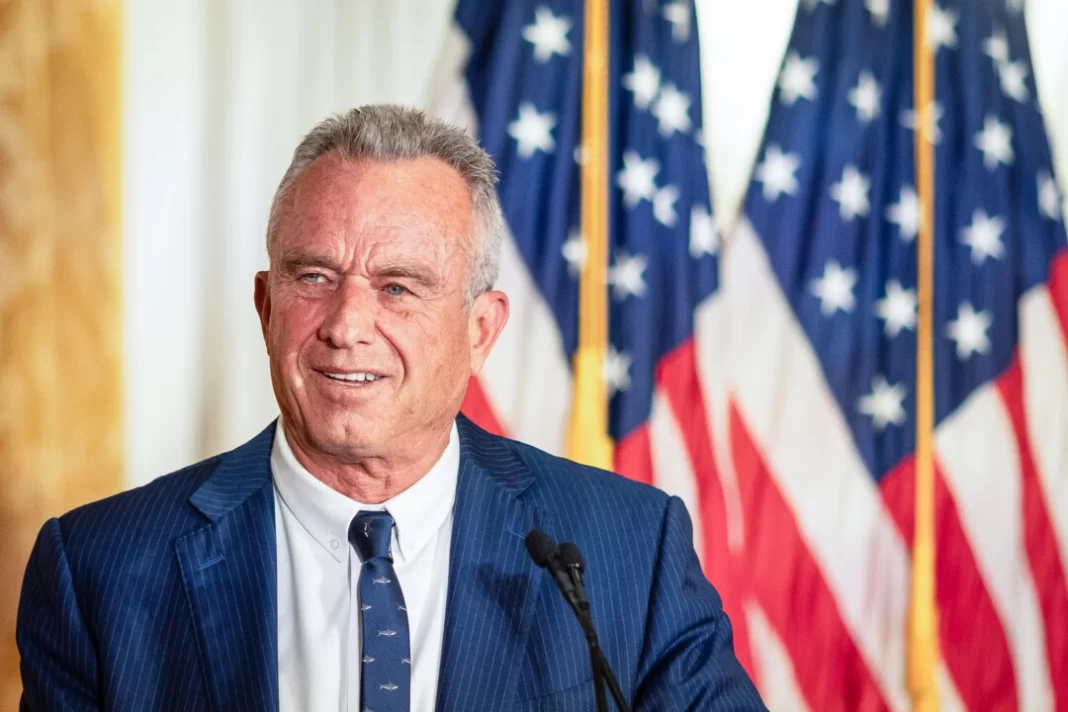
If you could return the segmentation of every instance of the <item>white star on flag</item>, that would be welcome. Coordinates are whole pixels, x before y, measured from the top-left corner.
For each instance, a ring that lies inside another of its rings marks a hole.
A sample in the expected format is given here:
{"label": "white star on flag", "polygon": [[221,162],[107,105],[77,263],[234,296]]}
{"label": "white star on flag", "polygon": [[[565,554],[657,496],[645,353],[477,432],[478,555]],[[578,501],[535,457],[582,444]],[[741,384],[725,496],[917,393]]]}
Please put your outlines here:
{"label": "white star on flag", "polygon": [[900,237],[906,242],[912,242],[916,237],[923,222],[922,206],[913,187],[906,184],[901,187],[899,202],[889,205],[886,212],[887,220],[897,225],[899,229]]}
{"label": "white star on flag", "polygon": [[996,66],[1009,60],[1009,46],[1007,37],[1003,29],[997,27],[991,36],[987,38],[983,41],[983,52],[995,62]]}
{"label": "white star on flag", "polygon": [[700,205],[694,205],[691,209],[691,216],[689,250],[691,257],[698,258],[704,255],[713,255],[718,252],[719,244],[719,236],[714,219],[707,209]]}
{"label": "white star on flag", "polygon": [[629,371],[631,364],[631,357],[625,353],[617,351],[613,345],[609,344],[602,367],[602,378],[608,389],[608,397],[610,398],[618,392],[627,391],[632,383]]}
{"label": "white star on flag", "polygon": [[896,280],[889,280],[886,285],[886,293],[884,298],[876,302],[875,309],[876,315],[884,321],[884,333],[891,338],[895,337],[904,329],[914,330],[917,319],[917,297],[914,289],[903,289],[900,283]]}
{"label": "white star on flag", "polygon": [[900,425],[905,422],[906,416],[903,406],[903,402],[906,392],[904,384],[899,383],[891,386],[882,375],[876,375],[873,379],[871,393],[860,398],[858,402],[858,410],[863,414],[872,418],[872,425],[876,430],[883,431],[888,424]]}
{"label": "white star on flag", "polygon": [[691,24],[691,16],[689,4],[681,0],[677,0],[664,6],[661,12],[662,17],[672,24],[672,40],[679,43],[683,43],[689,40]]}
{"label": "white star on flag", "polygon": [[618,186],[624,191],[624,203],[627,207],[632,208],[639,204],[643,199],[652,200],[656,192],[655,177],[659,170],[659,162],[655,159],[644,160],[635,151],[625,151],[623,155],[624,166],[617,175]]}
{"label": "white star on flag", "polygon": [[926,20],[927,42],[932,52],[936,53],[943,46],[953,48],[957,47],[957,38],[955,26],[959,18],[955,11],[940,8],[937,4],[932,4],[928,9]]}
{"label": "white star on flag", "polygon": [[870,122],[877,117],[880,111],[881,89],[871,72],[865,70],[860,73],[857,85],[849,93],[848,98],[850,103],[857,111],[858,120],[865,124]]}
{"label": "white star on flag", "polygon": [[799,189],[799,185],[795,173],[800,165],[800,158],[797,154],[791,153],[784,154],[777,145],[771,144],[766,149],[763,162],[757,166],[754,172],[754,180],[762,184],[764,199],[770,202],[774,201],[782,194],[796,195]]}
{"label": "white star on flag", "polygon": [[1012,130],[1010,126],[1000,122],[995,116],[987,115],[984,121],[984,127],[975,137],[975,145],[984,155],[984,165],[989,170],[995,170],[1001,162],[1006,165],[1013,164],[1014,154],[1012,147]]}
{"label": "white star on flag", "polygon": [[520,105],[518,118],[508,125],[508,133],[518,143],[518,153],[521,158],[530,158],[536,151],[540,150],[546,153],[551,153],[556,146],[551,131],[556,123],[555,114],[551,113],[540,114],[530,102],[525,102]]}
{"label": "white star on flag", "polygon": [[679,190],[673,185],[668,185],[656,191],[653,200],[653,210],[654,218],[663,225],[667,227],[673,227],[677,221],[677,214],[675,208],[675,203],[679,197]]}
{"label": "white star on flag", "polygon": [[840,182],[831,186],[830,192],[832,199],[839,203],[839,211],[842,219],[848,221],[852,220],[859,215],[864,217],[868,214],[870,206],[868,196],[870,181],[868,177],[861,173],[852,165],[847,165],[844,169]]}
{"label": "white star on flag", "polygon": [[811,291],[821,302],[820,306],[821,312],[824,316],[831,316],[838,310],[851,313],[855,306],[853,289],[857,280],[857,272],[851,268],[843,269],[837,261],[832,259],[827,262],[822,277],[812,281]]}
{"label": "white star on flag", "polygon": [[939,126],[939,122],[943,115],[943,109],[938,102],[934,102],[924,107],[918,116],[914,110],[904,110],[900,117],[901,126],[914,131],[919,127],[924,138],[932,144],[938,144],[941,140],[942,134]]}
{"label": "white star on flag", "polygon": [[565,56],[569,54],[571,47],[567,35],[571,27],[571,22],[567,17],[554,15],[550,9],[544,6],[539,6],[535,11],[535,22],[525,27],[522,32],[522,37],[534,45],[534,55],[536,62],[545,63],[555,54]]}
{"label": "white star on flag", "polygon": [[568,264],[568,272],[573,277],[577,277],[582,271],[588,255],[588,246],[586,242],[579,231],[576,229],[569,232],[567,241],[562,245],[561,250],[562,256]]}
{"label": "white star on flag", "polygon": [[866,0],[866,8],[871,15],[871,20],[873,24],[879,27],[886,27],[889,17],[889,4],[890,0]]}
{"label": "white star on flag", "polygon": [[819,69],[819,61],[816,57],[802,58],[796,51],[791,51],[787,57],[778,81],[778,85],[780,89],[780,101],[790,107],[801,97],[811,100],[815,98],[817,94],[814,78]]}
{"label": "white star on flag", "polygon": [[623,76],[622,83],[623,87],[633,93],[635,104],[639,109],[647,109],[656,97],[660,89],[661,75],[659,69],[649,61],[645,55],[638,55],[635,59],[634,68],[631,73]]}
{"label": "white star on flag", "polygon": [[618,252],[615,258],[615,265],[609,268],[607,276],[607,284],[613,287],[613,297],[620,302],[630,296],[642,297],[647,289],[644,278],[644,271],[647,266],[647,258],[643,255],[630,256],[625,252]]}
{"label": "white star on flag", "polygon": [[976,313],[970,303],[965,302],[959,305],[957,319],[949,323],[947,327],[947,336],[956,343],[956,351],[958,359],[965,361],[974,353],[986,354],[990,348],[990,342],[986,332],[992,322],[992,318],[986,310]]}
{"label": "white star on flag", "polygon": [[681,92],[672,84],[668,83],[662,89],[653,107],[652,112],[659,122],[658,129],[660,134],[665,137],[670,137],[676,132],[686,133],[690,131],[692,126],[688,112],[692,101],[688,94]]}
{"label": "white star on flag", "polygon": [[988,256],[999,260],[1005,251],[1001,236],[1005,229],[1005,224],[1003,219],[997,216],[990,218],[983,209],[976,209],[973,213],[972,224],[963,230],[961,236],[961,241],[972,249],[971,258],[973,263],[980,266]]}
{"label": "white star on flag", "polygon": [[1039,208],[1042,215],[1051,220],[1058,221],[1061,217],[1061,196],[1055,179],[1047,171],[1042,171],[1037,175],[1038,189],[1038,198]]}
{"label": "white star on flag", "polygon": [[998,73],[1001,90],[1007,96],[1018,102],[1023,103],[1029,99],[1029,93],[1026,83],[1026,78],[1029,73],[1029,68],[1025,62],[1019,61],[1007,61],[998,65]]}

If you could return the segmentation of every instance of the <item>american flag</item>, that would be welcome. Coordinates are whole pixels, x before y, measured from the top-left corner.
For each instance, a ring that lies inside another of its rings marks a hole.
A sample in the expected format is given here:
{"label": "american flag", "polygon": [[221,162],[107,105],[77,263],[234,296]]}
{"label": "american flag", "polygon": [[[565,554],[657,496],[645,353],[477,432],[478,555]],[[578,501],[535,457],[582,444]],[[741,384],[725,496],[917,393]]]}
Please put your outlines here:
{"label": "american flag", "polygon": [[[943,709],[1068,709],[1068,265],[1061,208],[1033,79],[1021,3],[1010,0],[940,0],[927,14],[928,43],[935,54],[936,103],[913,108],[913,4],[902,0],[801,0],[743,213],[722,245],[712,215],[702,146],[698,44],[692,0],[612,2],[610,61],[610,347],[605,369],[617,471],[681,496],[695,521],[696,547],[735,627],[735,649],[773,710],[905,710],[906,619],[911,565],[916,392],[917,238],[921,216],[915,176],[915,131],[935,141],[934,289],[936,594],[941,661],[937,675]],[[580,117],[583,3],[577,0],[460,0],[450,53],[458,81],[439,86],[436,110],[475,131],[502,171],[500,194],[509,226],[500,283],[512,297],[512,318],[464,409],[489,428],[561,454],[571,400],[570,362],[577,344],[578,272],[586,251],[579,228]]]}

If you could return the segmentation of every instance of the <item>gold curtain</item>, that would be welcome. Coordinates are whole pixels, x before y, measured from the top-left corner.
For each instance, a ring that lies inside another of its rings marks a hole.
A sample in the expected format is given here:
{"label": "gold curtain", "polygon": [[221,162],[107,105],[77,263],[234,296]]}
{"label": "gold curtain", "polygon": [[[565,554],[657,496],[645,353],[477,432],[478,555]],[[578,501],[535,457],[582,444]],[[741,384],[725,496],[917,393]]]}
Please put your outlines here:
{"label": "gold curtain", "polygon": [[0,0],[0,709],[16,709],[21,687],[14,636],[15,614],[25,563],[37,532],[46,518],[118,490],[121,484],[121,253],[120,230],[121,0]]}

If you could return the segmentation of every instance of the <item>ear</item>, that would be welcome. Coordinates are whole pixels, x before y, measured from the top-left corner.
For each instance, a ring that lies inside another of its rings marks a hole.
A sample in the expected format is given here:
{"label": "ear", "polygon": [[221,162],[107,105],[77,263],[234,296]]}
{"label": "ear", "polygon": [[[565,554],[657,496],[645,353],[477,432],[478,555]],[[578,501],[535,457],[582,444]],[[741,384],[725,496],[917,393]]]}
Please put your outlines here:
{"label": "ear", "polygon": [[270,344],[267,337],[271,311],[271,300],[269,286],[269,272],[265,271],[260,271],[255,275],[254,300],[255,306],[260,319],[261,329],[266,344]]}
{"label": "ear", "polygon": [[506,324],[509,313],[509,300],[504,292],[492,290],[479,295],[470,309],[469,318],[469,335],[471,347],[471,372],[473,376],[478,375],[495,342]]}

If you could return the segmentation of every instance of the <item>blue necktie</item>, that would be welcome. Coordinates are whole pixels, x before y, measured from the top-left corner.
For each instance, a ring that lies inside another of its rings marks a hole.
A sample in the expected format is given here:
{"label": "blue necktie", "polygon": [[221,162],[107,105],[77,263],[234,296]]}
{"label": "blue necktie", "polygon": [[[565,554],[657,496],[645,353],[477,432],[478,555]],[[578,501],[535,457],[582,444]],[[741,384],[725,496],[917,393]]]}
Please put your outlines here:
{"label": "blue necktie", "polygon": [[363,563],[359,579],[359,591],[362,635],[361,706],[364,712],[408,712],[410,707],[410,685],[411,665],[408,620],[402,592],[394,570],[390,548],[393,520],[386,511],[360,511],[350,524],[349,539]]}

